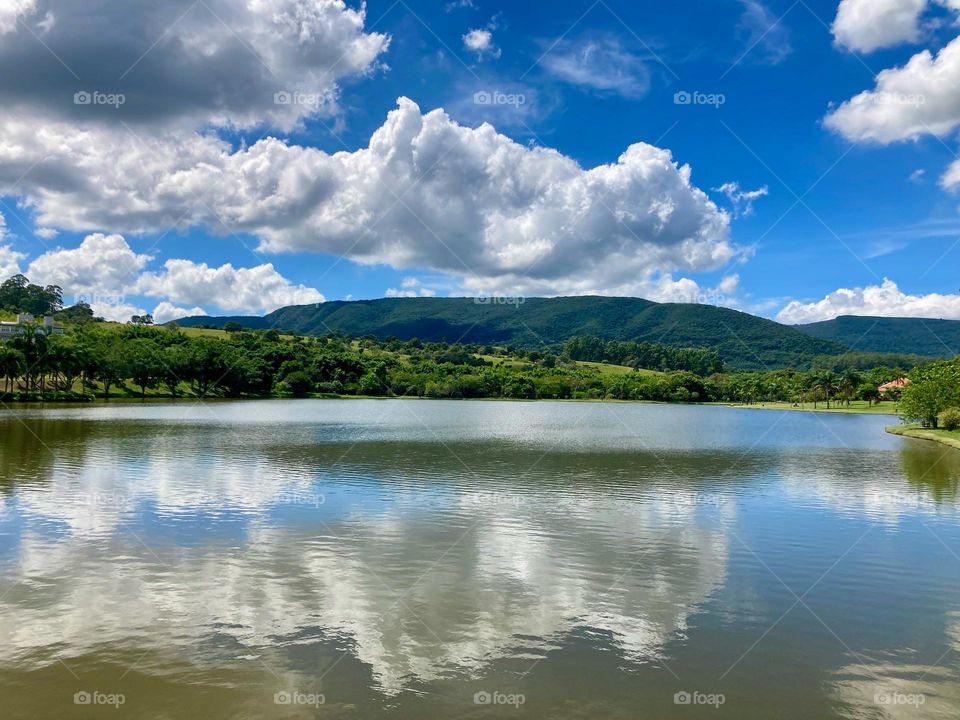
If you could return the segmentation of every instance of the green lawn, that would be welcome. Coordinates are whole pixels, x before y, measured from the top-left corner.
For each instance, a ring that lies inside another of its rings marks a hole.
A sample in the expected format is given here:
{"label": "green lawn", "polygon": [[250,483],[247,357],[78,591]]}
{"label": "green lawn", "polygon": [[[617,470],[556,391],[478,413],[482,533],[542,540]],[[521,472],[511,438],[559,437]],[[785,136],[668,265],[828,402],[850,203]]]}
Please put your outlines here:
{"label": "green lawn", "polygon": [[663,373],[652,370],[642,369],[636,370],[633,368],[626,366],[586,361],[576,361],[577,365],[592,368],[598,370],[601,374],[608,375],[622,375],[636,373],[643,375],[658,375]]}
{"label": "green lawn", "polygon": [[955,448],[960,449],[960,430],[951,431],[940,429],[935,430],[930,428],[924,428],[918,425],[901,425],[897,426],[886,427],[886,431],[892,434],[919,439],[931,440],[945,444]]}
{"label": "green lawn", "polygon": [[189,337],[213,337],[225,339],[229,337],[229,333],[223,330],[217,329],[198,328],[190,327],[182,327],[178,329],[185,335]]}
{"label": "green lawn", "polygon": [[849,408],[845,403],[836,403],[832,402],[829,411],[824,402],[818,402],[815,408],[813,403],[796,404],[784,402],[773,402],[749,404],[711,403],[751,409],[761,409],[820,412],[866,414],[897,415],[897,404],[890,402],[885,402],[878,405],[872,405],[866,401],[851,401]]}

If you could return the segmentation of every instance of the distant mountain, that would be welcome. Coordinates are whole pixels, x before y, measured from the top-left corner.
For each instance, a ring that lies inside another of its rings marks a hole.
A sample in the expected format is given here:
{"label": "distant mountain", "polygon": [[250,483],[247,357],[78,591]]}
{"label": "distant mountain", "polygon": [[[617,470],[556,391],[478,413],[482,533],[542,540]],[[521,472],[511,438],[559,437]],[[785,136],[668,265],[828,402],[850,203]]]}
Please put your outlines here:
{"label": "distant mountain", "polygon": [[275,329],[315,335],[338,333],[354,336],[417,338],[426,341],[469,342],[483,344],[509,344],[529,348],[561,346],[570,336],[594,336],[606,339],[656,342],[678,346],[710,347],[716,350],[731,368],[762,369],[808,366],[815,356],[842,354],[846,349],[841,343],[812,337],[797,329],[739,311],[707,305],[661,304],[638,298],[581,296],[554,298],[528,298],[519,304],[483,302],[473,298],[393,298],[363,301],[332,301],[320,304],[282,308],[264,317],[192,317],[176,321],[183,327],[202,325],[221,327],[232,320],[249,329]]}
{"label": "distant mountain", "polygon": [[819,339],[837,342],[857,351],[910,353],[935,357],[960,355],[960,321],[916,318],[888,318],[857,316],[841,316],[833,320],[803,325],[793,326]]}

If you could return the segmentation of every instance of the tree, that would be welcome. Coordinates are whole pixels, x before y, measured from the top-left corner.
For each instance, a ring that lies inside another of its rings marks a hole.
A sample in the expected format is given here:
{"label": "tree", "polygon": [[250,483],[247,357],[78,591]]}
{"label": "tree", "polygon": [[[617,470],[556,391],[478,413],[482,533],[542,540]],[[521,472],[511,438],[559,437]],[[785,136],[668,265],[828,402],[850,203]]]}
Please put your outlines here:
{"label": "tree", "polygon": [[306,373],[302,371],[295,371],[286,376],[284,381],[289,391],[296,397],[304,397],[312,391],[313,385],[312,381]]}
{"label": "tree", "polygon": [[31,284],[27,278],[21,274],[17,274],[0,284],[0,309],[17,313],[26,313],[38,316],[51,315],[61,310],[63,306],[62,297],[62,289],[56,285],[40,286]]}
{"label": "tree", "polygon": [[960,405],[960,359],[951,361],[938,361],[913,369],[909,375],[910,382],[903,388],[899,405],[900,415],[909,420],[919,421],[927,426],[938,428],[939,414],[948,408]]}
{"label": "tree", "polygon": [[243,326],[235,321],[229,321],[222,326],[225,332],[232,333],[239,332],[243,330]]}
{"label": "tree", "polygon": [[125,344],[125,349],[127,370],[126,375],[141,389],[141,397],[145,398],[147,388],[155,386],[160,380],[163,375],[164,367],[160,356],[154,343],[146,339],[136,339]]}
{"label": "tree", "polygon": [[93,310],[90,305],[84,302],[78,302],[78,303],[59,312],[56,316],[57,320],[78,324],[87,324],[96,321]]}
{"label": "tree", "polygon": [[170,394],[175,397],[179,394],[179,385],[188,375],[190,358],[188,346],[181,344],[175,344],[164,348],[160,353],[161,368],[160,379],[166,386]]}
{"label": "tree", "polygon": [[22,352],[6,344],[0,344],[0,373],[4,378],[4,393],[8,394],[12,392],[17,378],[23,374],[26,368],[26,359]]}
{"label": "tree", "polygon": [[130,320],[131,324],[138,326],[152,326],[154,323],[154,318],[150,313],[145,315],[133,315]]}

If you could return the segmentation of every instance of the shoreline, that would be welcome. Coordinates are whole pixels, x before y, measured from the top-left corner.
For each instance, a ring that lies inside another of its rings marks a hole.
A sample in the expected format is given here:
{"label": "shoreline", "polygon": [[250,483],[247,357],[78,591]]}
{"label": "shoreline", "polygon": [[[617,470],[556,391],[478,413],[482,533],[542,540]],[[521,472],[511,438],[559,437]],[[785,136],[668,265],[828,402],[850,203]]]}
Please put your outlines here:
{"label": "shoreline", "polygon": [[889,426],[884,429],[889,434],[905,437],[936,442],[960,450],[960,433],[955,433],[954,436],[944,434],[950,432],[943,430],[935,430],[931,428],[924,428],[914,425],[902,425],[898,426]]}
{"label": "shoreline", "polygon": [[597,403],[716,407],[750,410],[775,410],[797,412],[843,414],[897,416],[896,410],[874,405],[868,408],[859,406],[848,407],[804,407],[785,402],[778,402],[743,404],[718,401],[694,402],[671,402],[647,400],[626,400],[610,398],[512,398],[508,397],[436,398],[421,396],[380,396],[323,394],[317,393],[301,397],[277,395],[230,397],[180,395],[176,396],[158,394],[148,395],[144,398],[127,395],[113,395],[108,398],[98,396],[93,398],[68,400],[62,399],[19,401],[4,401],[1,406],[9,410],[17,408],[35,408],[47,406],[91,406],[109,404],[143,404],[215,402],[238,402],[280,400],[292,401],[313,400],[376,400],[380,401],[399,400],[436,400],[474,402],[492,401],[499,402]]}

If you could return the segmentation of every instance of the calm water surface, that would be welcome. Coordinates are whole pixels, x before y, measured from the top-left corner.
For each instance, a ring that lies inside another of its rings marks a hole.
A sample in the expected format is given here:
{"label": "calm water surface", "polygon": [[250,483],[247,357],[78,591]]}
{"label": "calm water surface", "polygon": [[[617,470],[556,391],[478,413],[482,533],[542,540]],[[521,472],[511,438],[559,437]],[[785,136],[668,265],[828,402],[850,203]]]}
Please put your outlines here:
{"label": "calm water surface", "polygon": [[883,433],[889,417],[621,404],[396,401],[295,401],[77,407],[3,411],[0,418],[0,715],[6,718],[798,718],[960,718],[960,451]]}

